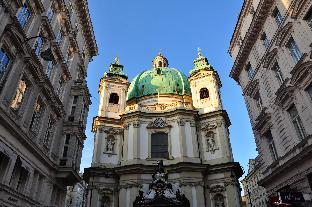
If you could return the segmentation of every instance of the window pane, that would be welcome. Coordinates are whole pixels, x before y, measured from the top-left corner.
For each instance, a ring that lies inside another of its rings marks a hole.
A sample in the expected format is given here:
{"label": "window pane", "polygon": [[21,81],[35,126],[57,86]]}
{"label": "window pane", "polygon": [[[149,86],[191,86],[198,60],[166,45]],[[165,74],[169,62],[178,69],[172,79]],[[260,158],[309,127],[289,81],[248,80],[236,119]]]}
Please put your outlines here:
{"label": "window pane", "polygon": [[293,38],[290,38],[289,42],[288,43],[288,47],[293,58],[296,64],[300,59],[301,57],[301,53],[296,43]]}
{"label": "window pane", "polygon": [[154,133],[156,134],[152,134],[151,139],[151,157],[154,158],[164,158],[164,159],[168,158],[168,134],[164,133]]}
{"label": "window pane", "polygon": [[248,78],[251,79],[252,79],[254,75],[254,71],[250,63],[249,65],[248,63],[247,67],[246,71],[247,69]]}
{"label": "window pane", "polygon": [[281,85],[284,81],[284,79],[280,68],[278,64],[277,63],[274,67],[274,70],[276,78],[279,80],[279,81]]}
{"label": "window pane", "polygon": [[47,75],[50,79],[51,77],[51,76],[53,68],[53,61],[49,61],[48,63],[47,70]]}
{"label": "window pane", "polygon": [[3,77],[8,65],[10,60],[5,51],[1,48],[0,53],[0,82],[2,78]]}
{"label": "window pane", "polygon": [[30,16],[30,11],[28,9],[26,4],[24,4],[20,10],[17,16],[17,18],[22,28],[26,28],[25,27],[27,24],[28,20]]}
{"label": "window pane", "polygon": [[34,46],[35,53],[38,57],[39,56],[41,52],[43,45],[43,38],[42,37],[38,37],[36,41],[35,48]]}
{"label": "window pane", "polygon": [[37,132],[39,128],[41,117],[43,113],[43,108],[41,104],[40,104],[38,100],[35,105],[35,107],[32,118],[30,126],[30,130],[35,133],[37,133]]}

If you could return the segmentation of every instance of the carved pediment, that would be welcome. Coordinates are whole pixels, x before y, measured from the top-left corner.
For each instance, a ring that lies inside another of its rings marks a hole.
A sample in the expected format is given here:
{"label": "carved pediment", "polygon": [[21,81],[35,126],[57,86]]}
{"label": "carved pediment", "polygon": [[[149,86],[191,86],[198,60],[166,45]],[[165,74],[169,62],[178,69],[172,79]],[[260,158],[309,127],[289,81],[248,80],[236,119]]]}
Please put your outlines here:
{"label": "carved pediment", "polygon": [[250,82],[246,87],[244,91],[244,95],[246,95],[250,97],[254,97],[257,91],[258,93],[259,89],[259,80],[254,80]]}
{"label": "carved pediment", "polygon": [[276,44],[277,46],[281,46],[285,44],[285,40],[286,42],[288,38],[291,34],[292,26],[293,26],[292,22],[288,22],[280,31],[279,34],[276,39]]}
{"label": "carved pediment", "polygon": [[286,79],[279,89],[277,90],[276,95],[275,104],[279,106],[284,108],[288,105],[290,105],[286,103],[288,103],[292,102],[294,89],[294,86],[288,84],[289,80],[290,79]]}
{"label": "carved pediment", "polygon": [[292,8],[291,17],[295,19],[298,17],[301,11],[307,0],[297,0],[293,2]]}
{"label": "carved pediment", "polygon": [[168,124],[165,119],[159,117],[157,118],[153,120],[155,121],[150,122],[147,127],[148,128],[167,128],[172,126]]}
{"label": "carved pediment", "polygon": [[210,131],[216,129],[218,127],[216,123],[204,123],[203,127],[200,129],[203,131]]}
{"label": "carved pediment", "polygon": [[290,84],[293,85],[304,85],[306,84],[302,84],[305,80],[310,81],[312,77],[311,78],[312,70],[312,61],[307,61],[302,63],[300,62],[295,66],[291,72],[290,72],[292,76],[291,79]]}
{"label": "carved pediment", "polygon": [[271,114],[267,112],[267,108],[265,106],[259,115],[256,119],[256,123],[254,127],[254,129],[261,132],[262,131],[268,131],[266,130],[262,130],[264,129],[268,129],[271,124],[270,119],[271,121]]}
{"label": "carved pediment", "polygon": [[110,128],[106,129],[103,131],[107,134],[112,135],[120,134],[124,131],[122,129]]}
{"label": "carved pediment", "polygon": [[269,68],[269,67],[272,63],[274,59],[276,59],[277,52],[278,52],[277,48],[274,49],[268,53],[266,55],[263,65],[264,68]]}
{"label": "carved pediment", "polygon": [[212,193],[220,193],[225,191],[226,190],[224,186],[220,185],[213,185],[215,186],[210,186],[209,188],[209,192]]}

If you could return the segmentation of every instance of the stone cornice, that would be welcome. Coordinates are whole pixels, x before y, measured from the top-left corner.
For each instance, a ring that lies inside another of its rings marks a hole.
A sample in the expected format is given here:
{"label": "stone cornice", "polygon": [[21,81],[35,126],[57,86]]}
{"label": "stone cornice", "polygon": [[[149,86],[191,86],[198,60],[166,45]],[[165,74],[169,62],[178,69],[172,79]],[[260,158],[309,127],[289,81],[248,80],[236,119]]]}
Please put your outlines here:
{"label": "stone cornice", "polygon": [[241,28],[244,18],[248,12],[249,7],[252,5],[252,0],[244,0],[244,2],[241,9],[237,22],[235,27],[234,32],[232,35],[232,37],[230,43],[230,47],[228,51],[231,55],[231,51],[234,47],[235,43],[239,37],[239,32]]}
{"label": "stone cornice", "polygon": [[307,84],[310,84],[312,77],[311,78],[312,70],[312,61],[310,60],[306,61],[301,63],[302,64],[297,64],[290,73],[292,75],[291,77],[290,84],[292,85],[304,87],[306,86],[305,82],[307,82]]}
{"label": "stone cornice", "polygon": [[98,54],[98,50],[96,41],[92,24],[89,12],[88,4],[87,0],[76,0],[76,2],[77,8],[79,12],[78,16],[80,20],[84,33],[86,40],[86,44],[89,48],[89,52],[91,57],[95,56]]}
{"label": "stone cornice", "polygon": [[243,42],[230,73],[230,77],[232,77],[235,81],[239,82],[239,74],[243,67],[243,65],[247,59],[250,52],[255,42],[256,41],[261,30],[264,22],[270,10],[269,8],[271,7],[274,1],[272,0],[261,0],[255,13],[249,28],[246,34]]}
{"label": "stone cornice", "polygon": [[278,163],[274,163],[266,168],[264,171],[264,178],[259,181],[258,184],[266,188],[266,187],[271,186],[270,185],[272,181],[276,181],[278,176],[279,176],[289,169],[296,169],[295,167],[299,165],[304,162],[304,160],[310,159],[311,161],[312,146],[310,141],[312,137],[311,135],[307,136],[307,137],[294,147],[282,157],[278,158]]}
{"label": "stone cornice", "polygon": [[217,117],[220,116],[224,118],[226,126],[229,127],[231,124],[229,117],[226,111],[224,110],[220,110],[218,111],[214,111],[212,112],[199,115],[198,116],[198,120],[200,121],[209,119],[213,117]]}

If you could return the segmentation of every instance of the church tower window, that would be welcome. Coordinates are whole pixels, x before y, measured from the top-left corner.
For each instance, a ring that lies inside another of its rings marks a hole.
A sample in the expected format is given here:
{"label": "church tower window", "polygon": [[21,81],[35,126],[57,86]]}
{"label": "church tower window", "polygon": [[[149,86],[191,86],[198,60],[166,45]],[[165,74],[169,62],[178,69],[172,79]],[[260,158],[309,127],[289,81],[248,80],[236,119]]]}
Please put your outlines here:
{"label": "church tower window", "polygon": [[207,88],[201,88],[200,91],[200,99],[204,99],[209,98],[209,92]]}
{"label": "church tower window", "polygon": [[111,93],[109,99],[109,103],[112,104],[118,104],[119,102],[119,97],[117,93]]}
{"label": "church tower window", "polygon": [[162,158],[167,159],[168,157],[168,134],[163,132],[159,132],[151,135],[151,158]]}

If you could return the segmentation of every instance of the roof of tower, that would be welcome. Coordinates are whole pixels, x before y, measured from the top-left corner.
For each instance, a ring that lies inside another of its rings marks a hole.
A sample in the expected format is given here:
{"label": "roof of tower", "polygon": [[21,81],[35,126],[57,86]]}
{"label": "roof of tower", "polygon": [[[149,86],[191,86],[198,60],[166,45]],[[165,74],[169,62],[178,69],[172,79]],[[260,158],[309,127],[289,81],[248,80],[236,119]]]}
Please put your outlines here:
{"label": "roof of tower", "polygon": [[190,74],[191,76],[198,72],[198,71],[203,70],[209,70],[214,71],[214,70],[213,66],[209,64],[208,59],[204,56],[203,56],[200,47],[198,50],[198,55],[196,59],[194,61],[194,67],[190,72]]}
{"label": "roof of tower", "polygon": [[[160,94],[165,94],[186,95],[191,95],[191,91],[189,83],[187,77],[183,73],[176,69],[167,67],[168,62],[166,58],[162,55],[158,54],[153,62],[153,68],[149,70],[144,71],[135,77],[132,81],[128,89],[127,100],[143,97],[144,96]],[[162,64],[154,61],[159,59]]]}
{"label": "roof of tower", "polygon": [[119,63],[119,60],[117,56],[114,60],[114,61],[111,65],[110,63],[109,69],[108,71],[104,73],[104,77],[121,77],[127,79],[129,78],[127,76],[123,71],[124,66]]}

